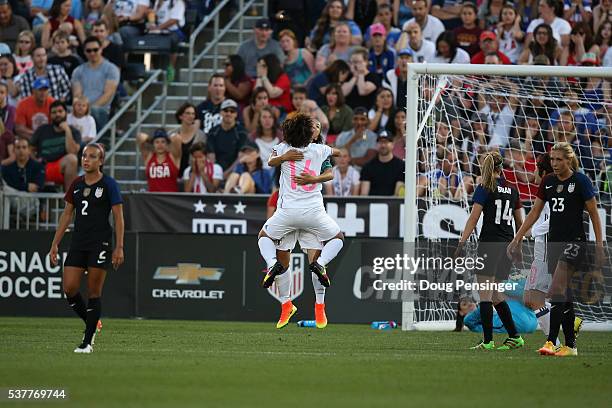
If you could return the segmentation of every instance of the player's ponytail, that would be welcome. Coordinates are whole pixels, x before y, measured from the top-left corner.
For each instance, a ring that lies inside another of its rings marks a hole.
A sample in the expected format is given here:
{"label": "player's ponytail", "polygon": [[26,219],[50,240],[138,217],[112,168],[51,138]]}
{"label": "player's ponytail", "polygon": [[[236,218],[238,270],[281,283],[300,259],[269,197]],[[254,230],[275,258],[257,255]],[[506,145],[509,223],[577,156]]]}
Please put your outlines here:
{"label": "player's ponytail", "polygon": [[570,160],[570,168],[574,171],[578,171],[579,167],[579,163],[575,153],[572,147],[569,143],[565,142],[558,142],[552,147],[551,151],[558,151],[564,153],[564,158]]}
{"label": "player's ponytail", "polygon": [[482,184],[486,189],[490,191],[494,191],[497,185],[496,176],[495,172],[497,171],[500,172],[502,167],[503,160],[499,152],[495,151],[490,153],[485,156],[484,161],[482,168]]}

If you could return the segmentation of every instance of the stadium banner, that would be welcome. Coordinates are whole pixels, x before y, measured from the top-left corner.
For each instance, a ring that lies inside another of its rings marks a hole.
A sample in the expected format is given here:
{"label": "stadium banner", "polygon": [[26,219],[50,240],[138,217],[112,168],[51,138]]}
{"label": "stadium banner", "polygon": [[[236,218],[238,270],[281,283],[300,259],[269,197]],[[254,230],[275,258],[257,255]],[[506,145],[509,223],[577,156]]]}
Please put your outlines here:
{"label": "stadium banner", "polygon": [[[266,220],[267,197],[254,195],[213,195],[146,193],[124,194],[126,226],[127,231],[229,235],[257,234]],[[403,199],[391,197],[325,197],[326,212],[338,223],[346,237],[403,239],[404,220]],[[427,238],[458,239],[469,216],[467,209],[463,208],[456,202],[440,199],[438,203],[427,208],[426,201],[419,199],[419,222],[415,224],[415,228],[419,228],[418,234]],[[599,213],[608,236],[612,235],[612,207],[608,204],[600,204]],[[590,238],[594,239],[593,226],[589,227]],[[529,203],[525,203],[525,208],[529,209]]]}
{"label": "stadium banner", "polygon": [[[68,305],[62,287],[62,266],[52,266],[48,255],[54,232],[38,231],[1,231],[0,236],[0,316],[75,316]],[[111,270],[107,275],[103,295],[103,312],[104,316],[123,317],[133,317],[136,312],[136,262],[135,258],[136,248],[136,234],[126,233],[124,245],[125,262],[117,271]],[[64,238],[60,247],[60,255],[62,262],[66,258],[71,237],[69,232]],[[87,292],[86,277],[82,279],[81,293],[85,298]]]}

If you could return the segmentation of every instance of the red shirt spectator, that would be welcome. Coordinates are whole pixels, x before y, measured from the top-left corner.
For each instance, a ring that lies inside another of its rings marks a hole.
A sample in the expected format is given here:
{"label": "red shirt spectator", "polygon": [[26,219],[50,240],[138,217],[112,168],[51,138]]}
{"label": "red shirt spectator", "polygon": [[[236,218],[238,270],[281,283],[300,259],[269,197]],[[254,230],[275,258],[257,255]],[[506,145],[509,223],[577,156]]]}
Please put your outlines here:
{"label": "red shirt spectator", "polygon": [[50,113],[50,105],[53,103],[54,99],[48,95],[49,82],[46,78],[42,77],[35,80],[33,86],[33,95],[24,98],[18,103],[16,111],[15,128],[15,133],[30,140],[32,135],[37,128],[50,122],[49,111]]}
{"label": "red shirt spectator", "polygon": [[[485,62],[485,54],[482,50],[475,55],[471,58],[471,64],[484,64]],[[496,52],[499,58],[501,63],[507,65],[511,65],[512,63],[508,57],[502,52],[498,50]]]}
{"label": "red shirt spectator", "polygon": [[[165,130],[160,128],[155,131],[151,140],[146,133],[141,133],[137,135],[137,140],[142,156],[143,160],[146,164],[145,170],[149,192],[179,192],[177,180],[179,176],[179,168],[181,157],[181,150],[180,139],[176,138],[171,141]],[[152,150],[150,145],[152,142]]]}

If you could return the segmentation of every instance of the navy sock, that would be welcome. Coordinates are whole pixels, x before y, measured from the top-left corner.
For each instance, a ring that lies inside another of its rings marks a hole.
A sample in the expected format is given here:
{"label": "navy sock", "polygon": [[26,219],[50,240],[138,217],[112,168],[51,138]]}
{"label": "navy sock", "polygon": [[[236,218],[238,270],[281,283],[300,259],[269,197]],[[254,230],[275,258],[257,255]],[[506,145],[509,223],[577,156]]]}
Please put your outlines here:
{"label": "navy sock", "polygon": [[562,323],[562,327],[565,339],[565,345],[569,347],[575,348],[575,339],[574,326],[575,314],[573,306],[573,302],[569,301],[565,303],[565,309],[563,312]]}
{"label": "navy sock", "polygon": [[547,340],[555,344],[559,334],[560,329],[563,316],[563,312],[565,311],[565,300],[562,298],[556,298],[552,300],[551,304],[550,317],[550,326],[548,338]]}
{"label": "navy sock", "polygon": [[513,319],[510,309],[506,301],[503,301],[496,305],[495,304],[495,308],[502,322],[508,333],[509,337],[516,337],[518,336],[516,328]]}
{"label": "navy sock", "polygon": [[97,327],[97,323],[100,318],[101,314],[101,298],[89,298],[88,302],[87,311],[87,315],[85,336],[83,342],[85,344],[90,344]]}
{"label": "navy sock", "polygon": [[67,297],[68,304],[79,317],[86,323],[87,314],[86,307],[81,295],[78,291],[73,297]]}
{"label": "navy sock", "polygon": [[483,329],[483,339],[485,343],[487,343],[493,340],[493,309],[492,302],[488,301],[480,301],[480,311],[481,321]]}

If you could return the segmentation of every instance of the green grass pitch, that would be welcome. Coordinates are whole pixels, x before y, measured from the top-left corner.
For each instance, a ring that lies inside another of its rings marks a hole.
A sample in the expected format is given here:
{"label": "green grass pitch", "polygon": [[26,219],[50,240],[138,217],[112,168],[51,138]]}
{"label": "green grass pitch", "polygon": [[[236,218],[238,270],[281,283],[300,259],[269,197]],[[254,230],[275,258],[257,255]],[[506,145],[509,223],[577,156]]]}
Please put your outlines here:
{"label": "green grass pitch", "polygon": [[97,339],[94,354],[77,356],[73,351],[80,341],[82,326],[77,319],[44,318],[0,318],[0,388],[65,388],[69,396],[69,401],[16,404],[0,400],[0,406],[125,407],[389,407],[396,402],[399,406],[450,407],[609,407],[612,400],[612,364],[609,353],[612,348],[612,333],[582,333],[578,340],[579,356],[575,358],[540,357],[534,351],[544,342],[541,333],[526,336],[526,348],[509,352],[487,352],[467,350],[480,338],[476,333],[376,331],[365,325],[330,324],[327,329],[299,328],[293,323],[282,330],[275,330],[274,322],[264,323],[105,319],[103,331]]}

